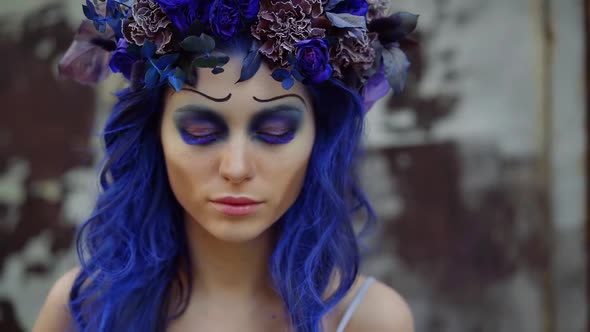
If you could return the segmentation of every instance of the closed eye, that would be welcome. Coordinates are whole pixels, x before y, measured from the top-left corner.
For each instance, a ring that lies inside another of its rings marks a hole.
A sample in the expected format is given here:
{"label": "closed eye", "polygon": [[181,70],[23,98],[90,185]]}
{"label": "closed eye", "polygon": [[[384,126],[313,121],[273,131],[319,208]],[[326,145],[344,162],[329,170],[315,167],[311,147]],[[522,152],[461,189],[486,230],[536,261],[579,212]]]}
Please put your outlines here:
{"label": "closed eye", "polygon": [[217,132],[216,128],[209,126],[204,126],[196,124],[190,124],[185,127],[184,130],[188,133],[192,135],[197,137],[210,135],[211,134]]}
{"label": "closed eye", "polygon": [[[230,134],[227,123],[223,116],[218,113],[200,105],[186,105],[176,110],[175,115],[175,122],[178,130],[183,140],[190,145],[208,145],[227,138]],[[303,111],[288,105],[278,105],[258,112],[252,117],[248,126],[248,130],[250,138],[269,145],[285,144],[294,139],[296,133],[302,122],[303,115]]]}
{"label": "closed eye", "polygon": [[258,131],[256,135],[258,139],[259,139],[265,143],[273,145],[278,144],[285,144],[289,142],[294,138],[296,130],[294,129],[288,129],[286,130],[284,129],[280,131]]}
{"label": "closed eye", "polygon": [[281,136],[293,130],[289,126],[281,125],[276,125],[274,126],[265,126],[258,129],[257,132],[261,134],[272,135],[277,136]]}
{"label": "closed eye", "polygon": [[[204,133],[196,134],[193,132],[189,132],[184,129],[180,131],[184,141],[191,145],[205,145],[213,143],[218,140],[223,136],[221,132],[215,131]],[[264,131],[258,132],[254,135],[256,139],[260,140],[264,143],[273,145],[284,144],[288,143],[294,138],[295,134],[295,130],[289,130],[278,133],[262,132]]]}
{"label": "closed eye", "polygon": [[192,124],[180,129],[180,132],[182,137],[188,144],[193,145],[204,145],[212,143],[218,139],[222,136],[222,132],[215,128],[210,126],[201,126],[197,124]]}

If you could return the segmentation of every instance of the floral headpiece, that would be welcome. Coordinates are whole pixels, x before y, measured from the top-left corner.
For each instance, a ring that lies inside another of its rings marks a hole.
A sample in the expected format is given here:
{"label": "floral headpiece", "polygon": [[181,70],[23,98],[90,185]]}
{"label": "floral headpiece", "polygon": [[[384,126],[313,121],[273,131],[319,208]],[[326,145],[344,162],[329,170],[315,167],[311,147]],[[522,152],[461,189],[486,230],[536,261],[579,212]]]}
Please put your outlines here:
{"label": "floral headpiece", "polygon": [[195,68],[210,68],[214,74],[221,73],[229,57],[216,49],[216,41],[227,41],[245,32],[251,33],[255,41],[243,61],[240,82],[252,78],[264,59],[273,70],[272,77],[289,90],[296,80],[308,85],[319,84],[335,76],[363,96],[366,110],[392,89],[396,94],[403,89],[410,63],[399,45],[416,28],[418,16],[403,11],[386,16],[389,0],[106,0],[86,0],[83,10],[87,20],[83,21],[72,44],[59,65],[60,74],[85,84],[93,84],[105,78],[110,71],[122,73],[131,83],[131,89],[149,88],[167,82],[178,92],[185,84],[195,84]]}

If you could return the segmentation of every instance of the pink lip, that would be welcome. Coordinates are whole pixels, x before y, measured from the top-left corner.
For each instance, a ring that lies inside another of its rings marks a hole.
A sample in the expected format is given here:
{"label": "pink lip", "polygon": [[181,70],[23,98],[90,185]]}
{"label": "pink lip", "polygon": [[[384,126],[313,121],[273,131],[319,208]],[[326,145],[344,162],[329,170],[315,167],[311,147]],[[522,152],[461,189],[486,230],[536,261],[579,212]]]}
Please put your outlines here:
{"label": "pink lip", "polygon": [[229,197],[218,198],[220,199],[214,199],[213,202],[232,205],[243,205],[254,204],[261,203],[259,202],[254,200],[246,197],[233,197],[227,196]]}
{"label": "pink lip", "polygon": [[224,214],[231,216],[245,216],[254,213],[263,203],[252,204],[240,205],[235,205],[212,202],[213,207]]}

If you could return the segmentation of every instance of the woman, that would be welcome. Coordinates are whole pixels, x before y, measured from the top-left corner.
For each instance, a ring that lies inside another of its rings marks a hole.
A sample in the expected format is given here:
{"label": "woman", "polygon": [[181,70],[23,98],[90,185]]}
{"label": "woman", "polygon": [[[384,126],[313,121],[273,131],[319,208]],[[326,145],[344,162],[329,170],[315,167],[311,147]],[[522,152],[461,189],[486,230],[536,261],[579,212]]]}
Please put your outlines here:
{"label": "woman", "polygon": [[406,13],[385,16],[382,2],[369,4],[363,0],[305,0],[283,1],[233,0],[196,1],[186,0],[137,0],[132,6],[112,1],[85,4],[86,21],[59,67],[62,73],[86,84],[105,78],[104,66],[129,78],[131,86],[118,94],[119,100],[104,129],[106,156],[100,178],[102,189],[92,216],[80,227],[76,242],[81,266],[65,274],[52,288],[33,331],[413,331],[412,315],[403,299],[388,286],[358,273],[359,251],[351,219],[362,212],[370,224],[375,215],[357,183],[355,172],[365,110],[392,88],[401,89],[408,64],[397,43],[415,28],[416,16]]}

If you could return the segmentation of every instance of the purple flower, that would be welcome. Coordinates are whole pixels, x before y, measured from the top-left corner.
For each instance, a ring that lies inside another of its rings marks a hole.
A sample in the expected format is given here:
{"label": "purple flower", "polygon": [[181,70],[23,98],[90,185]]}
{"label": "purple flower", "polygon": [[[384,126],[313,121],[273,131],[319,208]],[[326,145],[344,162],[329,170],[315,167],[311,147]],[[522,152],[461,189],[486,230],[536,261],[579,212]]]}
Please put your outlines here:
{"label": "purple flower", "polygon": [[166,14],[166,15],[179,30],[183,32],[187,31],[197,19],[202,23],[208,22],[209,18],[209,11],[212,0],[155,0]]}
{"label": "purple flower", "polygon": [[361,94],[362,96],[365,109],[365,112],[368,112],[373,106],[376,102],[388,94],[391,89],[391,86],[385,74],[383,64],[378,72],[371,76],[368,80],[364,86]]}
{"label": "purple flower", "polygon": [[260,9],[260,4],[259,0],[243,0],[241,1],[240,2],[240,8],[241,14],[246,20],[250,20],[255,18],[257,15]]}
{"label": "purple flower", "polygon": [[210,30],[217,36],[224,40],[229,40],[235,35],[236,31],[244,27],[246,23],[257,15],[259,10],[259,4],[258,0],[214,0],[210,8],[209,17]]}
{"label": "purple flower", "polygon": [[345,76],[343,71],[350,67],[354,67],[357,72],[365,72],[373,66],[375,58],[375,50],[371,45],[377,35],[368,35],[365,29],[351,28],[348,29],[341,29],[337,35],[335,35],[337,41],[331,49],[331,63],[334,68],[335,76],[341,78]]}
{"label": "purple flower", "polygon": [[134,43],[139,46],[143,45],[146,38],[154,43],[158,47],[157,54],[164,54],[172,50],[173,47],[171,42],[173,34],[170,21],[159,6],[154,0],[136,0],[133,5],[132,10],[132,17],[123,22],[123,34],[126,40],[130,43]]}
{"label": "purple flower", "polygon": [[294,52],[294,44],[303,40],[325,37],[326,30],[316,25],[323,11],[322,0],[279,0],[275,1],[267,0],[260,0],[260,11],[258,15],[258,23],[252,26],[252,35],[262,42],[260,52],[269,59],[272,65],[288,66],[288,56]]}
{"label": "purple flower", "polygon": [[303,84],[315,84],[323,82],[327,80],[332,76],[333,70],[332,66],[329,63],[329,57],[328,46],[323,39],[310,39],[294,44],[297,48],[296,58],[297,62],[296,66],[299,72],[304,77]]}
{"label": "purple flower", "polygon": [[211,31],[217,36],[224,40],[228,40],[233,37],[237,29],[239,21],[239,8],[236,7],[234,1],[229,0],[215,0],[211,6],[209,18]]}
{"label": "purple flower", "polygon": [[366,0],[343,0],[329,12],[338,13],[346,13],[357,16],[364,16],[368,13],[369,6]]}
{"label": "purple flower", "polygon": [[118,39],[117,47],[110,60],[109,65],[111,70],[115,73],[121,72],[125,78],[130,79],[133,65],[138,60],[138,57],[134,55],[127,52],[128,43],[124,38]]}
{"label": "purple flower", "polygon": [[58,64],[58,68],[60,77],[70,78],[82,84],[93,85],[106,78],[109,73],[109,62],[110,52],[92,42],[93,39],[100,38],[107,40],[114,38],[114,33],[109,26],[103,34],[95,29],[93,22],[85,19],[79,27],[72,43],[63,57]]}

